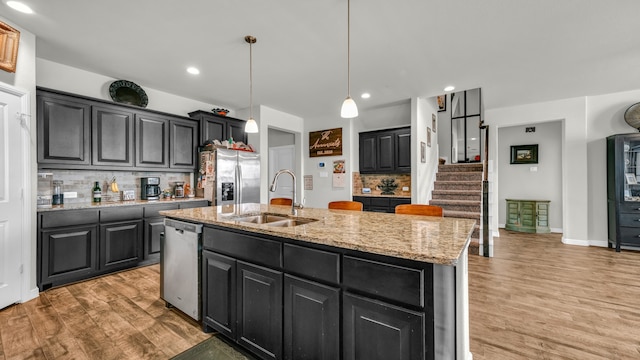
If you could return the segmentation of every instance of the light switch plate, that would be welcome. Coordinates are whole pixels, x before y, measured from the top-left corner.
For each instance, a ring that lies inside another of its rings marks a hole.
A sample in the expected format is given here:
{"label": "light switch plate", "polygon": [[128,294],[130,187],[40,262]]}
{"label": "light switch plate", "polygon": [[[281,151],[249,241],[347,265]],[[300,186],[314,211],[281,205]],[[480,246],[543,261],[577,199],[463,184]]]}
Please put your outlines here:
{"label": "light switch plate", "polygon": [[408,186],[404,186],[403,188],[402,186],[402,191],[409,191],[409,187]]}
{"label": "light switch plate", "polygon": [[530,172],[536,172],[538,171],[538,167],[536,166],[532,166],[534,167],[530,167]]}

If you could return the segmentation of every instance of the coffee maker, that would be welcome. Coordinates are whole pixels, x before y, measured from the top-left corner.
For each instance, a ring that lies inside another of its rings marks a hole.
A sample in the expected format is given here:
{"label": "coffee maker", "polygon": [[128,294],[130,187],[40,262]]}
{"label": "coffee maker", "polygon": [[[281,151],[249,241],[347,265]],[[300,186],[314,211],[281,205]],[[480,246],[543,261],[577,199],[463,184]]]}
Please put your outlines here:
{"label": "coffee maker", "polygon": [[142,177],[141,180],[141,200],[159,200],[161,192],[160,185],[160,181],[159,177]]}

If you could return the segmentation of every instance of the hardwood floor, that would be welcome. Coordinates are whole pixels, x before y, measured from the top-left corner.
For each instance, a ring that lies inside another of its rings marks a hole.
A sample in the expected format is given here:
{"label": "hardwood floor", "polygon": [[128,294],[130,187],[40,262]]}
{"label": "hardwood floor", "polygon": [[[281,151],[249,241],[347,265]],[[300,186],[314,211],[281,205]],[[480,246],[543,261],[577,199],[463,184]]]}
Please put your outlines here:
{"label": "hardwood floor", "polygon": [[607,248],[562,245],[560,234],[534,235],[501,230],[501,238],[495,238],[493,258],[469,256],[470,328],[470,342],[474,360],[527,359],[640,359],[640,251],[623,251],[619,254]]}
{"label": "hardwood floor", "polygon": [[0,359],[168,359],[212,336],[202,332],[199,326],[188,318],[165,307],[165,303],[159,297],[159,265],[153,265],[63,287],[51,289],[41,293],[38,298],[23,304],[15,305],[0,311]]}
{"label": "hardwood floor", "polygon": [[[495,238],[495,258],[469,256],[470,319],[471,351],[475,360],[529,359],[640,359],[640,251],[626,251],[617,254],[611,249],[562,245],[559,234],[538,235],[517,233],[501,230],[501,238]],[[166,307],[159,297],[159,267],[154,265],[42,292],[39,298],[0,311],[0,359],[168,359],[210,337],[202,332],[198,325]]]}

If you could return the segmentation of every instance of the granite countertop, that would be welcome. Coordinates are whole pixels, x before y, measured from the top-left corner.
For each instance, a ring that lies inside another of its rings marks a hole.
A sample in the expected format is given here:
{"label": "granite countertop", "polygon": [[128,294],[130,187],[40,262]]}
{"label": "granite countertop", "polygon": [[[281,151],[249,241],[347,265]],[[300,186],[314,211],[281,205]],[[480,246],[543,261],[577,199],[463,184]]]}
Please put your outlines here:
{"label": "granite countertop", "polygon": [[265,224],[257,224],[237,221],[238,217],[267,212],[288,215],[291,207],[263,204],[244,204],[237,206],[216,206],[176,210],[160,211],[160,214],[168,217],[197,223],[210,224],[296,240],[394,257],[446,265],[456,265],[459,258],[469,244],[475,220],[465,219],[369,212],[307,208],[298,210],[298,217],[319,220],[303,225],[288,227],[276,227]]}
{"label": "granite countertop", "polygon": [[356,197],[385,197],[394,198],[411,199],[411,195],[392,195],[372,194],[355,194],[354,192],[353,196]]}
{"label": "granite countertop", "polygon": [[62,210],[72,210],[94,208],[102,208],[124,206],[155,204],[175,203],[197,201],[202,201],[206,199],[199,197],[195,197],[193,198],[182,198],[162,200],[139,200],[141,199],[125,201],[112,201],[96,203],[88,202],[64,204],[62,205],[53,205],[50,207],[37,208],[37,212],[42,212]]}

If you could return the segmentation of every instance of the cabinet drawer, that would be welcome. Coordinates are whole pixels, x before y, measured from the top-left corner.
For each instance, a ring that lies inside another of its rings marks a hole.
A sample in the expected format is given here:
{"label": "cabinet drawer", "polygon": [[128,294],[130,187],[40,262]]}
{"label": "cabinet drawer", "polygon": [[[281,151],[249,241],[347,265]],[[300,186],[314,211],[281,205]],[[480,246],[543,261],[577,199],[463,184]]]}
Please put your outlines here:
{"label": "cabinet drawer", "polygon": [[41,216],[41,228],[46,228],[79,225],[98,223],[99,216],[98,215],[98,209],[94,210],[86,210],[64,211],[57,211],[42,213]]}
{"label": "cabinet drawer", "polygon": [[636,213],[638,214],[630,213],[621,213],[620,216],[620,222],[619,226],[630,227],[640,227],[640,212]]}
{"label": "cabinet drawer", "polygon": [[137,220],[142,218],[143,211],[142,207],[137,206],[129,207],[119,207],[108,209],[104,209],[100,210],[100,222],[111,222],[133,220]]}
{"label": "cabinet drawer", "polygon": [[336,284],[339,282],[339,262],[340,258],[338,254],[325,251],[307,248],[289,244],[284,244],[283,252],[284,262],[284,268],[292,273]]}
{"label": "cabinet drawer", "polygon": [[158,213],[161,211],[168,210],[174,210],[179,208],[179,204],[177,203],[170,203],[172,204],[168,204],[148,205],[144,206],[144,217],[155,217],[162,216]]}
{"label": "cabinet drawer", "polygon": [[242,234],[205,227],[203,231],[203,247],[208,250],[227,255],[259,264],[277,268],[282,268],[282,246],[280,242],[264,239]]}
{"label": "cabinet drawer", "polygon": [[353,199],[353,201],[357,201],[363,203],[364,206],[367,206],[371,204],[371,199],[370,197],[358,196],[354,196]]}
{"label": "cabinet drawer", "polygon": [[619,227],[620,239],[620,243],[624,245],[633,245],[635,246],[640,245],[640,228],[628,227]]}
{"label": "cabinet drawer", "polygon": [[418,269],[414,269],[346,256],[343,256],[343,283],[346,287],[383,298],[393,300],[412,305],[423,307],[424,303],[423,292],[424,294],[424,270]]}
{"label": "cabinet drawer", "polygon": [[389,200],[389,206],[390,210],[395,211],[395,207],[398,205],[410,204],[411,203],[411,199],[397,198],[392,198],[390,199]]}
{"label": "cabinet drawer", "polygon": [[382,198],[375,197],[371,198],[371,206],[378,207],[388,207],[389,205],[389,198]]}
{"label": "cabinet drawer", "polygon": [[623,213],[636,213],[640,214],[640,202],[621,202],[620,205],[620,212]]}

